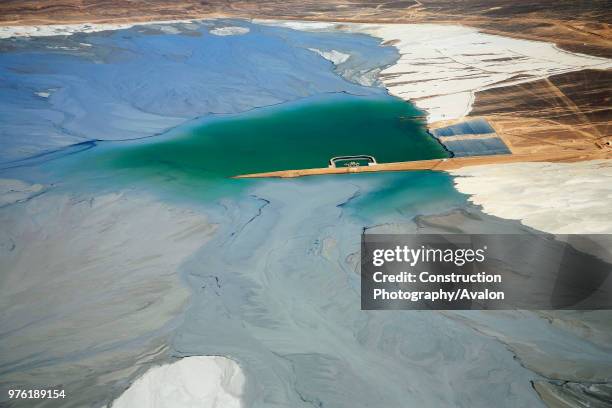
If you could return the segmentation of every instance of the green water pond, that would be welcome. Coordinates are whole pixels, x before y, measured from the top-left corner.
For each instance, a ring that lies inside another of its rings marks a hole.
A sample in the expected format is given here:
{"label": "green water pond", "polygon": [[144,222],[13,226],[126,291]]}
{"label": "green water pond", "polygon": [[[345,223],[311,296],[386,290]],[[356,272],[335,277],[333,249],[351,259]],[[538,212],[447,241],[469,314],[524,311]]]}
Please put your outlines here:
{"label": "green water pond", "polygon": [[248,173],[290,169],[326,167],[330,157],[352,155],[372,155],[380,162],[389,162],[428,159],[446,157],[447,153],[426,131],[420,112],[408,103],[391,97],[377,98],[336,96],[310,101],[259,109],[249,113],[216,118],[197,125],[193,125],[144,142],[115,147],[98,156],[97,164],[114,168],[161,170],[165,169],[191,176],[200,177],[231,176]]}

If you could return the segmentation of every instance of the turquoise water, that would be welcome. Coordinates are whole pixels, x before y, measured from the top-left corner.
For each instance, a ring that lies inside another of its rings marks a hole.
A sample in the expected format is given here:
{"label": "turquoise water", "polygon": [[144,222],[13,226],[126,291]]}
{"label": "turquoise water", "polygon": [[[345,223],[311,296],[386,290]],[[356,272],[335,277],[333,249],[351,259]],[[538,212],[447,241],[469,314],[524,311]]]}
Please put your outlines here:
{"label": "turquoise water", "polygon": [[134,142],[105,142],[88,151],[77,154],[64,169],[65,176],[91,181],[109,175],[114,186],[118,184],[153,187],[172,190],[186,196],[207,197],[225,195],[249,182],[230,178],[242,174],[277,170],[326,167],[330,158],[336,156],[366,154],[375,156],[378,162],[408,161],[446,157],[447,153],[426,131],[420,112],[410,104],[392,97],[360,97],[344,95],[328,95],[281,106],[258,109],[242,115],[219,116],[175,129],[167,134]]}
{"label": "turquoise water", "polygon": [[364,190],[347,202],[342,205],[347,212],[367,223],[378,222],[395,222],[398,218],[410,219],[417,215],[442,213],[456,207],[466,206],[465,196],[455,189],[452,177],[445,172],[421,171],[368,173],[343,176],[348,184],[354,180],[370,181],[370,187]]}

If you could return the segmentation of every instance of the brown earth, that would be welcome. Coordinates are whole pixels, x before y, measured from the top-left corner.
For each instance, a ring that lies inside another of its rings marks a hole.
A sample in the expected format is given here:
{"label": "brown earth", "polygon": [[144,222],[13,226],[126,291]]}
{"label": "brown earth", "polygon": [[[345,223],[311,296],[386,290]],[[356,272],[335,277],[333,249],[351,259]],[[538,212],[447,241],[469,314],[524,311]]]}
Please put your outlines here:
{"label": "brown earth", "polygon": [[470,116],[480,116],[488,120],[515,154],[524,154],[555,151],[559,152],[578,151],[595,153],[599,150],[610,151],[611,147],[608,143],[612,140],[612,91],[612,70],[585,70],[548,77],[549,78],[518,85],[478,92]]}
{"label": "brown earth", "polygon": [[523,38],[551,41],[566,49],[601,56],[612,56],[611,34],[612,9],[608,0],[425,0],[394,0],[386,1],[354,0],[349,2],[334,0],[254,0],[240,1],[218,0],[206,1],[134,0],[130,1],[106,0],[5,0],[0,3],[0,23],[19,25],[88,22],[115,22],[214,17],[275,18],[318,20],[385,22],[428,22],[462,24],[479,28],[485,32]]}

